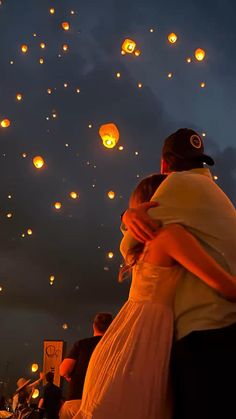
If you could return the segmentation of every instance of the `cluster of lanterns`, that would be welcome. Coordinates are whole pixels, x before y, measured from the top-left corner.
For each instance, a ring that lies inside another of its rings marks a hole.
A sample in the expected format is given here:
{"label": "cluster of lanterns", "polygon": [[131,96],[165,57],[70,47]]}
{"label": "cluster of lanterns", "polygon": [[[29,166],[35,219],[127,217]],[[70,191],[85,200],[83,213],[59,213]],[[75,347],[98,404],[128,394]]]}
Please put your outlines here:
{"label": "cluster of lanterns", "polygon": [[129,54],[134,54],[136,56],[140,56],[141,52],[140,50],[136,49],[136,42],[133,40],[128,38],[124,40],[122,44],[121,51],[122,55]]}
{"label": "cluster of lanterns", "polygon": [[117,127],[114,123],[108,123],[101,126],[99,130],[99,134],[102,140],[104,147],[109,148],[111,148],[110,149],[115,147],[119,140],[119,131]]}
{"label": "cluster of lanterns", "polygon": [[49,279],[49,282],[51,286],[54,284],[55,276],[53,275],[51,275]]}

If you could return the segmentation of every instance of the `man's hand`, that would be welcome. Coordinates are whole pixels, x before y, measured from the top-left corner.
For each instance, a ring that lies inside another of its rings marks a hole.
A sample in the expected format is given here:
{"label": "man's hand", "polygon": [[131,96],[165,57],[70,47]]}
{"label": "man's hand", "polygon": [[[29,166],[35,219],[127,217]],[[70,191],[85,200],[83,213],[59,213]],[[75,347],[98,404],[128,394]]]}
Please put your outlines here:
{"label": "man's hand", "polygon": [[148,202],[140,204],[135,208],[131,208],[126,211],[123,216],[122,220],[127,228],[138,241],[144,243],[155,238],[157,230],[161,227],[161,223],[156,220],[154,220],[146,213],[150,208],[158,206],[157,202],[151,201],[153,202]]}

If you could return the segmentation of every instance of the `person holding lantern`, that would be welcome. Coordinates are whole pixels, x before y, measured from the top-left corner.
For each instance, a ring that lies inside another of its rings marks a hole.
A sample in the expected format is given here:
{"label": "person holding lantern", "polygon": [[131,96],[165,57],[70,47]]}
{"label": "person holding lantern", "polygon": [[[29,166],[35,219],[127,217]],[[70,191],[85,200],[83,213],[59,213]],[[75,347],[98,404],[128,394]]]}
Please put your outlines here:
{"label": "person holding lantern", "polygon": [[[184,271],[183,267],[202,280],[203,287],[212,288],[220,300],[226,300],[226,297],[236,299],[236,276],[232,276],[222,269],[203,249],[196,239],[182,226],[177,221],[160,229],[159,234],[145,246],[141,243],[137,243],[124,255],[128,265],[122,270],[122,274],[131,267],[133,271],[132,283],[128,300],[116,317],[111,326],[93,353],[87,372],[82,400],[81,407],[75,418],[80,419],[104,419],[110,417],[114,419],[171,419],[173,414],[170,382],[169,365],[173,335],[174,313],[174,302],[176,291],[179,286]],[[148,201],[161,183],[166,176],[154,175],[140,182],[131,197],[130,204],[131,208],[136,208],[138,204]],[[126,249],[131,237],[127,233],[120,248]]]}
{"label": "person holding lantern", "polygon": [[[198,277],[188,270],[183,270],[176,292],[174,309],[175,321],[175,338],[172,351],[172,375],[175,400],[175,419],[183,419],[230,418],[234,409],[234,388],[230,385],[236,374],[236,304],[226,299],[221,298],[215,290],[205,285]],[[199,134],[189,129],[180,129],[165,140],[162,152],[162,173],[168,174],[167,178],[154,194],[150,203],[145,203],[135,208],[130,208],[125,212],[122,220],[127,231],[120,247],[125,258],[138,241],[144,243],[154,240],[159,231],[157,222],[162,226],[177,223],[183,226],[198,239],[205,251],[230,273],[236,274],[236,212],[233,205],[221,189],[216,185],[208,168],[204,167],[204,163],[214,165],[213,159],[205,155],[203,141]]]}

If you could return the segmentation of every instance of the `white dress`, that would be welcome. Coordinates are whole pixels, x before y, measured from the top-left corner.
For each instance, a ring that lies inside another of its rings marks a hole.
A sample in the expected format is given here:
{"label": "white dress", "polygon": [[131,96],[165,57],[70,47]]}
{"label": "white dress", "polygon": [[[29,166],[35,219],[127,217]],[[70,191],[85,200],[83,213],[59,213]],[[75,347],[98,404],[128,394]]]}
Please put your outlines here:
{"label": "white dress", "polygon": [[149,263],[140,261],[136,265],[133,270],[133,277],[128,301],[124,305],[95,349],[89,364],[86,376],[81,406],[79,411],[73,418],[83,419],[172,419],[172,405],[169,375],[169,366],[173,335],[173,306],[176,289],[182,268],[178,266],[166,268],[156,266]]}

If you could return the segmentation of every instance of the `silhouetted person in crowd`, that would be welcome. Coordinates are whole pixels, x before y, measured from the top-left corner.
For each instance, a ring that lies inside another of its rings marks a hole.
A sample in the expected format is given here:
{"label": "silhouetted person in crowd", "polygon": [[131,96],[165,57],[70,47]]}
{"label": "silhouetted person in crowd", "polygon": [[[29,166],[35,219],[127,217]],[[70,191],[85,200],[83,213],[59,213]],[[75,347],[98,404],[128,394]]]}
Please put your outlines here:
{"label": "silhouetted person in crowd", "polygon": [[90,358],[95,348],[110,325],[113,319],[112,314],[108,313],[98,313],[95,317],[93,323],[93,335],[92,337],[75,342],[73,346],[60,366],[60,375],[64,377],[69,383],[69,389],[67,399],[60,412],[60,419],[67,419],[72,418],[79,408],[81,401],[85,377]]}
{"label": "silhouetted person in crowd", "polygon": [[53,383],[54,378],[54,374],[52,372],[48,372],[45,376],[47,383],[43,388],[43,392],[42,397],[39,401],[38,407],[41,409],[44,409],[44,413],[43,417],[47,418],[48,419],[57,419],[59,416],[59,411],[62,404],[62,393],[60,388]]}

